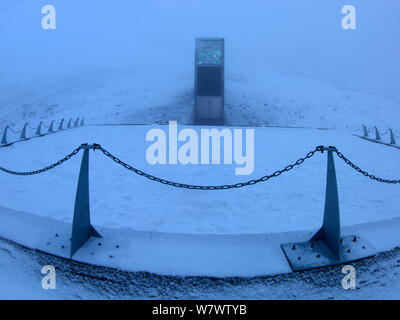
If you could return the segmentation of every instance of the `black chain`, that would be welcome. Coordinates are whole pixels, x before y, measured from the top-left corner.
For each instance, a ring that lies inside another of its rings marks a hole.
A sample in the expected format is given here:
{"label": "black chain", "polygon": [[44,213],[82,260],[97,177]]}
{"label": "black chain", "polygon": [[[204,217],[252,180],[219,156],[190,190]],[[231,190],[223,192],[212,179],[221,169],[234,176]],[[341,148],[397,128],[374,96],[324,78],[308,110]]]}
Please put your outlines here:
{"label": "black chain", "polygon": [[287,166],[284,169],[276,171],[270,175],[263,176],[261,178],[235,184],[225,185],[214,185],[210,186],[200,185],[193,185],[174,182],[156,177],[139,170],[124,162],[110,153],[99,145],[94,143],[94,148],[99,150],[105,155],[111,159],[125,168],[139,175],[154,181],[179,188],[183,188],[197,190],[224,190],[243,187],[256,184],[260,182],[264,182],[274,177],[280,176],[282,173],[287,172],[291,170],[296,166],[300,165],[307,159],[311,158],[317,151],[321,151],[319,146],[314,150],[310,152],[303,158],[301,158],[294,163]]}
{"label": "black chain", "polygon": [[368,177],[373,180],[380,182],[391,184],[396,184],[400,183],[400,180],[393,180],[383,179],[370,174],[359,167],[353,163],[348,159],[340,152],[336,149],[337,150],[333,150],[338,156],[340,158],[345,161],[345,163],[352,167],[354,169],[358,172],[362,174],[366,177]]}
{"label": "black chain", "polygon": [[8,128],[9,130],[16,134],[20,133],[21,131],[22,133],[22,129],[20,130],[14,130],[13,128],[9,127]]}
{"label": "black chain", "polygon": [[28,122],[28,127],[32,130],[36,130],[37,128],[32,127]]}
{"label": "black chain", "polygon": [[6,173],[14,175],[26,176],[30,175],[34,175],[42,173],[52,169],[62,164],[78,153],[81,150],[82,146],[77,147],[74,151],[55,163],[51,164],[51,165],[41,169],[33,171],[27,172],[20,172],[14,171],[0,167],[0,170]]}
{"label": "black chain", "polygon": [[380,135],[386,135],[390,130],[389,128],[387,131],[383,133],[379,131],[378,131]]}
{"label": "black chain", "polygon": [[[243,187],[252,185],[269,180],[269,179],[280,176],[282,173],[287,172],[300,165],[306,160],[314,156],[316,152],[323,152],[324,148],[323,146],[317,146],[314,150],[309,152],[305,157],[299,159],[294,163],[287,166],[281,170],[276,171],[269,175],[264,176],[260,178],[234,184],[222,185],[195,185],[179,183],[156,177],[135,168],[116,157],[102,147],[98,144],[94,144],[91,146],[93,150],[99,150],[106,156],[127,169],[150,180],[164,184],[180,188],[184,188],[196,190],[224,190]],[[87,144],[83,144],[62,159],[44,168],[38,170],[27,172],[19,172],[0,167],[0,171],[10,174],[23,176],[40,174],[56,167],[62,164],[78,153],[83,148],[87,147]],[[377,177],[363,170],[352,162],[341,153],[336,148],[332,147],[332,151],[347,164],[363,175],[373,180],[380,182],[391,184],[400,184],[400,180],[390,180]]]}

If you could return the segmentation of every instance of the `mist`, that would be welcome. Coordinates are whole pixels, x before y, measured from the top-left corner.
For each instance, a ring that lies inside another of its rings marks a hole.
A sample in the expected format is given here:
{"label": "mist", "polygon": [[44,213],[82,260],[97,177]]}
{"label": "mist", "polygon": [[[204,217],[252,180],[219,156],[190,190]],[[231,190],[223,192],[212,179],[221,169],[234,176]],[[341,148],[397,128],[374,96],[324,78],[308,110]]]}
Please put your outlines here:
{"label": "mist", "polygon": [[[225,37],[226,74],[252,74],[273,72],[311,76],[337,82],[350,88],[388,93],[398,95],[400,91],[399,77],[400,73],[400,45],[396,36],[400,28],[399,10],[400,4],[397,0],[380,1],[376,0],[329,1],[313,0],[250,1],[204,0],[137,0],[133,1],[105,0],[68,1],[64,0],[0,0],[0,86],[14,84],[26,87],[43,86],[55,82],[66,82],[69,78],[93,74],[129,72],[142,71],[155,76],[170,76],[172,81],[179,74],[193,74],[195,37]],[[344,30],[341,26],[341,8],[348,4],[355,6],[357,13],[357,30]],[[49,4],[56,8],[57,30],[42,30],[42,7]]]}

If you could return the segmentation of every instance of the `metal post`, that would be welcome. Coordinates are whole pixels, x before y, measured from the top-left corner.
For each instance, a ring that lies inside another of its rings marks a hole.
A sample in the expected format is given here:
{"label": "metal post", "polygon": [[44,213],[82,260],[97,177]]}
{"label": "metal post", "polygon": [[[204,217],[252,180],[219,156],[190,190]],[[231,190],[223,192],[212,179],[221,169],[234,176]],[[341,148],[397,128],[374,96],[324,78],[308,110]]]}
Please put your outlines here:
{"label": "metal post", "polygon": [[2,137],[1,144],[7,144],[7,131],[9,127],[8,125],[7,125],[4,130],[3,136]]}
{"label": "metal post", "polygon": [[71,128],[71,125],[72,119],[70,119],[67,125],[67,128]]}
{"label": "metal post", "polygon": [[41,129],[42,121],[40,121],[40,122],[37,129],[35,134],[37,135],[41,135]]}
{"label": "metal post", "polygon": [[86,242],[91,236],[102,238],[101,236],[90,223],[90,213],[89,190],[89,149],[93,149],[93,145],[85,144],[81,146],[84,151],[82,159],[78,183],[76,195],[72,229],[71,246],[71,258]]}
{"label": "metal post", "polygon": [[346,262],[353,261],[373,255],[375,250],[372,246],[363,239],[355,235],[347,235],[341,238],[339,199],[335,166],[333,152],[338,150],[334,147],[319,147],[320,152],[328,151],[327,162],[327,174],[323,225],[318,231],[310,240],[302,242],[281,244],[282,249],[293,271],[298,271],[340,264]]}
{"label": "metal post", "polygon": [[54,120],[52,120],[49,126],[48,132],[51,133],[55,132],[54,131],[53,129],[54,121]]}
{"label": "metal post", "polygon": [[367,129],[365,125],[363,125],[364,137],[369,137]]}
{"label": "metal post", "polygon": [[78,117],[75,122],[74,125],[74,127],[78,127],[79,125],[79,117]]}
{"label": "metal post", "polygon": [[63,127],[64,119],[62,119],[59,125],[58,130],[63,130]]}
{"label": "metal post", "polygon": [[375,129],[376,140],[379,141],[381,140],[381,138],[378,130],[376,126]]}
{"label": "metal post", "polygon": [[84,117],[83,117],[80,124],[82,127],[84,124]]}
{"label": "metal post", "polygon": [[328,151],[326,192],[323,225],[319,231],[311,238],[311,241],[322,240],[326,245],[334,254],[337,259],[340,259],[340,240],[341,236],[340,227],[340,219],[339,200],[337,183],[335,166],[332,149],[333,150],[337,149],[333,147],[330,147],[324,150]]}
{"label": "metal post", "polygon": [[396,142],[392,129],[390,129],[390,136],[391,140],[390,144],[396,144]]}
{"label": "metal post", "polygon": [[28,123],[25,123],[24,128],[23,126],[22,132],[20,136],[20,139],[26,139],[26,130]]}

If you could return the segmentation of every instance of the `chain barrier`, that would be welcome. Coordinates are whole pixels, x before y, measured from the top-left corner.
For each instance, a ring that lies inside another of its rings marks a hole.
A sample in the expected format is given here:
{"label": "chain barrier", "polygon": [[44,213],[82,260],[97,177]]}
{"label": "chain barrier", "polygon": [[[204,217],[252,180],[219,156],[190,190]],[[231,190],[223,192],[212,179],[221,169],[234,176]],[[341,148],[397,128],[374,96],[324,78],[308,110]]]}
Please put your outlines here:
{"label": "chain barrier", "polygon": [[[76,120],[75,125],[71,125],[64,128],[60,125],[65,121],[58,122],[53,119],[48,126],[41,120],[36,128],[31,126],[29,122],[26,122],[23,127],[19,130],[14,129],[10,126],[6,126],[2,131],[2,136],[3,135],[1,140],[0,147],[7,146],[11,145],[7,143],[7,130],[15,134],[21,134],[20,139],[11,143],[22,141],[22,140],[27,138],[26,133],[27,127],[35,132],[35,136],[42,135],[40,127],[44,130],[47,130],[47,133],[53,133],[67,129],[83,126],[84,125],[83,121],[84,117],[79,123],[79,116]],[[54,126],[55,125],[59,128],[55,128]],[[73,118],[69,121],[72,122]]]}
{"label": "chain barrier", "polygon": [[[299,166],[306,160],[314,156],[316,152],[324,152],[324,146],[319,146],[305,155],[304,157],[300,158],[295,162],[286,166],[282,170],[278,170],[271,174],[255,179],[234,184],[216,185],[196,185],[180,183],[171,181],[154,176],[137,169],[118,158],[102,147],[98,144],[92,144],[91,149],[96,150],[100,150],[104,155],[112,160],[126,169],[146,178],[153,181],[179,188],[183,188],[195,190],[224,190],[244,187],[267,181],[272,178],[280,176],[280,175],[293,169],[294,167]],[[35,171],[23,172],[14,171],[1,167],[0,170],[8,174],[24,176],[30,175],[34,175],[42,173],[52,169],[62,164],[67,161],[75,155],[82,149],[87,148],[88,144],[83,144],[72,152],[60,160],[44,168]],[[339,158],[358,172],[371,179],[379,182],[391,184],[400,184],[400,180],[390,180],[377,177],[363,170],[352,162],[334,147],[330,147],[332,151],[336,153]]]}
{"label": "chain barrier", "polygon": [[333,150],[337,155],[340,158],[347,164],[357,171],[358,172],[362,174],[366,177],[368,177],[373,180],[380,182],[391,184],[396,184],[400,183],[400,178],[399,180],[395,180],[383,179],[370,174],[367,172],[363,170],[352,162],[347,158],[340,152],[336,149],[334,150]]}
{"label": "chain barrier", "polygon": [[78,153],[81,150],[82,146],[79,146],[79,147],[69,154],[62,159],[44,168],[38,170],[26,172],[20,172],[14,171],[1,167],[0,166],[0,170],[4,172],[9,174],[23,176],[34,175],[42,173],[52,169],[62,164]]}
{"label": "chain barrier", "polygon": [[22,128],[21,130],[15,130],[11,127],[8,127],[9,130],[14,133],[17,134],[22,132]]}
{"label": "chain barrier", "polygon": [[38,128],[33,128],[29,123],[28,121],[27,125],[31,130],[35,130]]}
{"label": "chain barrier", "polygon": [[206,185],[195,185],[179,183],[160,178],[153,176],[135,168],[121,160],[97,144],[93,144],[94,148],[100,150],[103,154],[122,166],[127,169],[133,172],[150,180],[154,181],[179,188],[183,188],[197,190],[223,190],[243,187],[256,184],[262,182],[264,182],[272,178],[279,176],[283,173],[292,170],[295,166],[299,166],[307,159],[311,158],[318,151],[320,151],[320,147],[318,147],[314,150],[310,152],[304,157],[299,159],[294,163],[287,166],[284,169],[276,171],[269,175],[264,176],[258,179],[254,179],[249,181],[233,184],[204,186]]}
{"label": "chain barrier", "polygon": [[383,133],[379,131],[378,131],[380,135],[386,135],[390,130],[391,129],[387,129],[387,131]]}
{"label": "chain barrier", "polygon": [[368,138],[372,131],[375,131],[376,135],[376,138],[373,140],[379,141],[381,140],[381,136],[384,136],[390,132],[390,143],[391,145],[395,145],[396,143],[395,138],[396,138],[400,139],[400,136],[395,133],[391,128],[388,129],[384,132],[379,131],[376,126],[370,129],[368,129],[364,124],[363,127],[363,134],[364,138]]}

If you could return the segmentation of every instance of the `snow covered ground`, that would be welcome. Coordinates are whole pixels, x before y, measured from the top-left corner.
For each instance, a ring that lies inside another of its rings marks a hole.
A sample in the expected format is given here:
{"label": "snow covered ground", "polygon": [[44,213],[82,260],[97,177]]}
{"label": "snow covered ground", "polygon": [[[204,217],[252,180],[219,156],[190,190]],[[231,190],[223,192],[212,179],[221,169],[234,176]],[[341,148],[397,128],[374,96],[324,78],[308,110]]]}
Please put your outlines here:
{"label": "snow covered ground", "polygon": [[[51,119],[57,120],[82,117],[92,124],[105,124],[135,123],[144,124],[159,123],[164,124],[171,120],[176,120],[182,124],[191,124],[193,120],[193,71],[171,70],[167,68],[155,77],[157,70],[150,69],[112,74],[81,75],[65,79],[61,82],[55,82],[50,86],[22,88],[8,85],[0,86],[0,103],[2,114],[0,121],[0,129],[8,125],[19,130],[27,120],[34,126],[42,119],[48,124]],[[359,130],[363,124],[385,130],[390,127],[400,132],[400,127],[397,120],[400,106],[400,98],[394,95],[382,94],[350,89],[341,84],[322,79],[301,75],[271,72],[263,73],[244,73],[234,74],[228,72],[226,79],[226,93],[225,116],[227,125],[243,125],[252,126],[263,125],[323,128],[344,128]]]}
{"label": "snow covered ground", "polygon": [[[344,290],[341,285],[343,276],[340,266],[304,272],[270,276],[243,278],[236,278],[180,277],[162,276],[145,273],[131,273],[91,266],[81,265],[38,253],[0,239],[0,258],[2,262],[0,266],[0,298],[13,299],[303,299],[307,300],[318,299],[399,299],[400,285],[399,281],[400,255],[399,248],[352,264],[356,269],[356,280],[357,290]],[[55,266],[57,271],[57,290],[43,290],[41,286],[42,277],[41,268],[49,264]]]}

